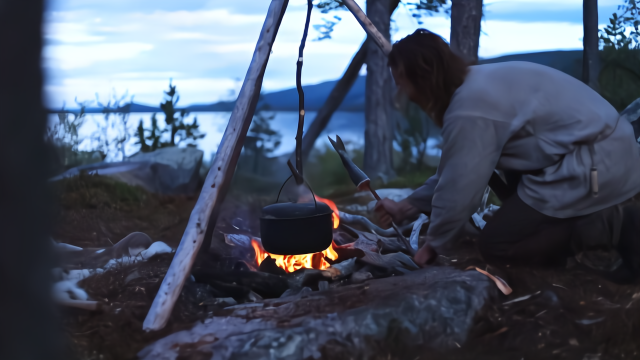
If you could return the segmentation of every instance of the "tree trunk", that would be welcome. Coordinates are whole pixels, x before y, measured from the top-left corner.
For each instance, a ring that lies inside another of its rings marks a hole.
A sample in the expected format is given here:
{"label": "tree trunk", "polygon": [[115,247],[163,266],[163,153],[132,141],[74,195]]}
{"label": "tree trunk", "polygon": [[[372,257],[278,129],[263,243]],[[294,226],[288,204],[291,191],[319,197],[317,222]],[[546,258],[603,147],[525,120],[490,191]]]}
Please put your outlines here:
{"label": "tree trunk", "polygon": [[596,91],[598,90],[598,77],[600,69],[598,27],[598,5],[597,0],[583,0],[583,70],[582,74],[583,82]]}
{"label": "tree trunk", "polygon": [[[387,63],[387,58],[379,47],[374,42],[370,42],[367,47],[367,69],[365,103],[365,139],[364,162],[363,171],[373,180],[380,179],[385,182],[395,177],[392,160],[393,140],[393,124],[390,112],[391,108],[390,93],[391,87],[391,78]],[[366,13],[373,24],[386,39],[390,39],[391,0],[368,0],[366,4]]]}
{"label": "tree trunk", "polygon": [[478,53],[482,14],[483,0],[452,0],[451,13],[451,23],[450,44],[452,51],[461,57],[470,64],[476,64],[478,60]]}
{"label": "tree trunk", "polygon": [[41,57],[43,10],[43,1],[3,0],[0,4],[0,75],[3,84],[0,88],[0,141],[0,161],[2,168],[0,176],[0,281],[2,285],[0,300],[0,359],[60,359],[62,326],[58,326],[51,295],[52,281],[51,270],[54,266],[49,228],[50,205],[46,177],[53,175],[47,173],[49,156],[45,147],[44,140],[47,118],[43,107]]}
{"label": "tree trunk", "polygon": [[365,41],[352,59],[341,79],[336,84],[309,127],[306,132],[303,138],[302,149],[302,155],[303,161],[307,160],[313,148],[315,143],[321,132],[325,129],[333,114],[341,104],[357,79],[361,68],[365,61],[368,47],[368,44],[372,41]]}

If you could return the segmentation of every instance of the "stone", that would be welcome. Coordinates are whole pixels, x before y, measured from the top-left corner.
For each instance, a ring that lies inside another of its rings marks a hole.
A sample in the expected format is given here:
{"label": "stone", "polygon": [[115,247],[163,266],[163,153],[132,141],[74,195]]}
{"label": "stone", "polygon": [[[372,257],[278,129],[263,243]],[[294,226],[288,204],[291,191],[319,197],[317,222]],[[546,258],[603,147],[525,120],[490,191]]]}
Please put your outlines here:
{"label": "stone", "polygon": [[67,177],[75,176],[84,171],[90,174],[97,174],[110,177],[131,185],[140,186],[153,193],[172,195],[193,195],[197,190],[199,179],[199,173],[202,162],[203,154],[201,150],[191,147],[182,148],[174,147],[167,147],[148,153],[139,153],[121,162],[102,162],[73,168],[49,180],[54,181]]}
{"label": "stone", "polygon": [[340,287],[319,292],[308,291],[308,296],[291,296],[264,301],[261,305],[232,309],[228,317],[215,317],[204,323],[197,323],[191,329],[177,332],[155,342],[138,353],[140,359],[175,359],[188,355],[180,349],[194,349],[206,355],[203,359],[321,359],[323,348],[339,346],[346,351],[343,358],[371,359],[381,347],[391,346],[421,349],[427,347],[439,350],[454,349],[464,344],[478,311],[491,299],[497,296],[495,285],[483,275],[475,271],[462,271],[447,267],[429,267],[399,277],[371,280],[363,284]]}

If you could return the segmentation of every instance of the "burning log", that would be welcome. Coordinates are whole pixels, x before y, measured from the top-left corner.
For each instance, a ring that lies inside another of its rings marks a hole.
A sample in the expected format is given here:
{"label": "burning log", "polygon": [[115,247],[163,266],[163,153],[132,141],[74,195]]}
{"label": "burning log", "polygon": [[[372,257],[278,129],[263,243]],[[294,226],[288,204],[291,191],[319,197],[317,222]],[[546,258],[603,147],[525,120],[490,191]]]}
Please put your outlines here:
{"label": "burning log", "polygon": [[272,0],[246,76],[220,145],[213,161],[197,203],[192,213],[174,258],[143,324],[143,329],[148,331],[162,329],[166,324],[176,301],[188,276],[198,251],[202,245],[206,230],[214,226],[221,206],[229,186],[248,130],[256,108],[264,74],[271,50],[289,0]]}
{"label": "burning log", "polygon": [[339,255],[333,250],[333,245],[320,253],[297,255],[285,255],[271,254],[265,251],[257,241],[252,240],[252,245],[256,253],[256,260],[260,265],[268,256],[275,260],[277,266],[288,272],[293,272],[302,268],[323,270],[329,268],[331,265],[324,259],[337,260]]}
{"label": "burning log", "polygon": [[323,272],[324,277],[329,277],[333,280],[341,279],[350,275],[355,271],[356,267],[356,258],[352,258],[342,262],[333,266],[327,270]]}
{"label": "burning log", "polygon": [[[264,249],[261,243],[255,239],[251,239],[251,245],[255,252],[257,265],[259,266],[268,258],[272,259],[278,267],[289,273],[303,268],[323,270],[331,266],[327,260],[338,260],[338,255],[334,248],[336,245],[332,243],[328,248],[321,252],[308,254],[292,255],[287,255],[271,254]],[[340,216],[335,203],[327,199],[315,196],[316,201],[327,204],[332,211],[333,228],[336,229],[340,223]]]}

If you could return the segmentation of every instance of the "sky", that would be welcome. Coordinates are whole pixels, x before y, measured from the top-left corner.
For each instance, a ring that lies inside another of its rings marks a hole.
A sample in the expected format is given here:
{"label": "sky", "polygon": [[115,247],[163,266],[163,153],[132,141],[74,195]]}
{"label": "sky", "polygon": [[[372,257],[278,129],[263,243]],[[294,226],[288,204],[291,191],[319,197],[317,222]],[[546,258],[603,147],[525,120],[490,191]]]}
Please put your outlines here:
{"label": "sky", "polygon": [[[104,101],[111,96],[134,95],[134,102],[154,105],[160,103],[171,78],[180,95],[180,105],[201,104],[234,99],[245,76],[270,0],[50,0],[45,15],[43,62],[45,73],[45,103],[49,108],[75,107],[74,100],[89,101],[99,98]],[[479,56],[485,58],[517,53],[553,50],[582,49],[582,0],[485,0],[485,13],[480,41]],[[339,78],[366,36],[351,14],[343,10],[324,15],[314,8],[311,25],[318,25],[336,15],[342,19],[334,28],[331,39],[314,41],[320,34],[311,28],[305,50],[302,84],[314,84]],[[306,12],[306,0],[290,0],[273,48],[264,78],[263,91],[275,91],[295,86],[295,65]],[[402,4],[393,15],[392,41],[397,41],[421,26],[449,39],[450,21],[444,14],[425,15],[421,25]],[[602,27],[623,0],[599,0],[599,21]],[[363,9],[366,1],[356,0]]]}

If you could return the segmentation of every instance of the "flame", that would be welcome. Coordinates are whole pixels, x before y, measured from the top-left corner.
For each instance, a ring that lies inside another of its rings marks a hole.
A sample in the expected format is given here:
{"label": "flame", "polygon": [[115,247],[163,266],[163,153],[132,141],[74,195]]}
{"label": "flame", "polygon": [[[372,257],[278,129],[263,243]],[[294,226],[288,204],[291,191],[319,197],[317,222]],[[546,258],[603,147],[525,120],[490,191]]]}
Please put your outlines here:
{"label": "flame", "polygon": [[[260,265],[268,256],[276,261],[276,265],[288,272],[292,272],[304,268],[324,270],[330,267],[330,265],[325,258],[332,260],[337,260],[339,255],[335,252],[333,243],[325,250],[318,253],[298,255],[285,255],[271,254],[264,250],[260,242],[252,239],[251,243],[255,251],[257,264]],[[332,217],[334,229],[338,227],[340,222],[339,212],[337,207],[333,201],[316,196],[316,200],[327,204],[333,212]]]}
{"label": "flame", "polygon": [[323,251],[318,253],[298,255],[283,255],[271,254],[265,251],[260,243],[252,238],[251,243],[255,251],[257,264],[259,265],[269,256],[276,261],[276,265],[289,273],[304,268],[324,270],[330,267],[330,264],[324,259],[336,260],[338,259],[338,255],[333,248],[333,244]]}
{"label": "flame", "polygon": [[339,211],[336,205],[333,201],[319,197],[319,196],[315,195],[315,199],[326,204],[330,207],[333,212],[332,216],[334,229],[338,228],[340,222]]}

